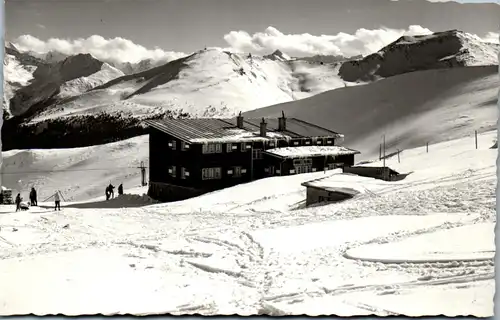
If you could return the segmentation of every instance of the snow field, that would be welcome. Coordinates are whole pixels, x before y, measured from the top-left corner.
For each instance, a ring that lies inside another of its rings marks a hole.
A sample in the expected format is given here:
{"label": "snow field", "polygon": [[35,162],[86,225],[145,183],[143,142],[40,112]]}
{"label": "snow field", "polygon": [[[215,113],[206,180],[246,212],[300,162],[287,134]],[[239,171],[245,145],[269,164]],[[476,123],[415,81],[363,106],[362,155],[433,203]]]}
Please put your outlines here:
{"label": "snow field", "polygon": [[[259,312],[277,315],[305,314],[378,315],[406,314],[491,315],[493,308],[493,285],[492,232],[495,221],[496,153],[488,147],[494,133],[480,134],[480,150],[470,149],[470,138],[432,145],[432,156],[419,149],[405,151],[399,168],[400,172],[415,171],[405,179],[397,182],[379,182],[340,174],[339,170],[265,179],[179,202],[141,206],[130,195],[101,204],[102,197],[67,204],[60,213],[44,207],[31,208],[29,212],[13,213],[13,206],[0,206],[0,281],[6,284],[1,294],[0,314],[25,313],[87,313],[148,313],[255,314]],[[130,160],[138,156],[137,147],[141,139],[71,151],[60,151],[58,157],[45,153],[15,163],[25,170],[31,166],[50,168],[63,158],[67,160],[65,167],[75,163],[114,162],[116,167],[120,157]],[[300,184],[310,180],[338,183],[347,182],[370,191],[344,202],[308,208],[296,209],[305,196],[305,188]],[[54,174],[45,180],[47,190],[61,184],[63,178]],[[100,171],[87,171],[82,179],[105,181]],[[27,294],[20,283],[31,283],[32,293]],[[141,195],[145,188],[129,189],[124,191]],[[386,161],[391,165],[398,166],[397,158]],[[16,158],[17,150],[3,161]]]}

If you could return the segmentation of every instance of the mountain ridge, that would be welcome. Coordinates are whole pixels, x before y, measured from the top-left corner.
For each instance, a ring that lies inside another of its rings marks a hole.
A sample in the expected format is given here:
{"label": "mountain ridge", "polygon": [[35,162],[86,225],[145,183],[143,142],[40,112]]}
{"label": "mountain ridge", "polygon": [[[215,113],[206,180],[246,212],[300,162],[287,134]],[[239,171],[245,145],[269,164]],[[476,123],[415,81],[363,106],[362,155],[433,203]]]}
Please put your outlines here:
{"label": "mountain ridge", "polygon": [[[341,57],[330,57],[332,63],[327,63],[321,58],[292,58],[278,50],[267,56],[232,53],[219,48],[206,48],[184,57],[134,74],[126,74],[88,54],[69,57],[57,63],[45,64],[34,69],[28,88],[36,88],[36,100],[25,87],[18,90],[12,107],[17,110],[8,128],[19,135],[32,135],[33,144],[24,138],[23,147],[37,147],[38,140],[44,147],[59,146],[57,139],[50,138],[52,142],[43,142],[47,124],[58,122],[61,134],[68,135],[74,129],[73,124],[64,129],[64,122],[99,121],[95,119],[113,119],[119,128],[120,118],[135,119],[126,123],[131,126],[140,126],[130,132],[141,132],[140,121],[151,118],[186,116],[201,117],[230,117],[238,113],[311,97],[332,90],[348,87],[369,85],[382,79],[401,76],[410,72],[423,71],[427,69],[460,68],[470,65],[493,64],[491,56],[499,46],[478,42],[477,38],[454,30],[424,36],[402,37],[375,53],[366,57],[343,61]],[[464,62],[440,65],[443,55],[455,53],[450,59]],[[112,139],[120,139],[120,134],[109,129]],[[11,140],[6,146],[13,148],[22,147]],[[75,65],[87,66],[81,70],[73,71]],[[65,140],[63,147],[72,147],[71,143]],[[448,46],[450,39],[456,42],[454,47]],[[43,74],[46,81],[35,80]],[[15,129],[14,124],[20,125],[25,129]],[[93,143],[100,143],[96,135]],[[373,69],[373,61],[378,62]],[[146,68],[150,63],[143,63]],[[486,53],[480,56],[477,52]]]}

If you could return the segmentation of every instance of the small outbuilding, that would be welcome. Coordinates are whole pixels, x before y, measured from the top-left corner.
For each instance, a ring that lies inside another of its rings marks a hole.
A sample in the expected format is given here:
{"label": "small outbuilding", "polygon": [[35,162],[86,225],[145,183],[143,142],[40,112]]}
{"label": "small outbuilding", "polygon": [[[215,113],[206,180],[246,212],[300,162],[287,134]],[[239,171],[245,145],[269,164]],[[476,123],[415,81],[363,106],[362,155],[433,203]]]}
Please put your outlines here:
{"label": "small outbuilding", "polygon": [[337,187],[321,187],[306,183],[301,184],[307,188],[306,199],[306,206],[323,203],[330,202],[338,202],[350,199],[359,194],[359,191],[351,188]]}
{"label": "small outbuilding", "polygon": [[355,174],[360,176],[373,178],[388,181],[397,181],[403,179],[407,175],[403,175],[396,171],[388,167],[366,166],[352,166],[350,167],[344,167],[344,173],[348,173]]}

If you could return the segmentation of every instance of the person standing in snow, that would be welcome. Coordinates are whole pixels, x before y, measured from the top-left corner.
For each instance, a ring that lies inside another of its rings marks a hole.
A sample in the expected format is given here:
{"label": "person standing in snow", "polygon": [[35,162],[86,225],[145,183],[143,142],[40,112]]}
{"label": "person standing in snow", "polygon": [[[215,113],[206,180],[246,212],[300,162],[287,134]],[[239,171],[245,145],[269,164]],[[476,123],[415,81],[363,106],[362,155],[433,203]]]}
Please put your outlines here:
{"label": "person standing in snow", "polygon": [[61,210],[60,205],[60,198],[58,190],[54,195],[55,205],[55,211],[58,210],[60,211]]}
{"label": "person standing in snow", "polygon": [[16,208],[16,212],[21,210],[21,207],[20,207],[22,199],[20,195],[20,193],[18,193],[15,200]]}
{"label": "person standing in snow", "polygon": [[37,206],[37,193],[34,187],[31,188],[33,189],[31,189],[29,197],[30,197],[30,205],[33,206]]}
{"label": "person standing in snow", "polygon": [[121,183],[118,188],[118,195],[123,195],[123,186]]}
{"label": "person standing in snow", "polygon": [[114,198],[114,189],[115,187],[110,183],[108,187],[108,191],[110,196],[110,198]]}
{"label": "person standing in snow", "polygon": [[105,188],[105,191],[106,201],[109,200],[110,197],[109,186]]}

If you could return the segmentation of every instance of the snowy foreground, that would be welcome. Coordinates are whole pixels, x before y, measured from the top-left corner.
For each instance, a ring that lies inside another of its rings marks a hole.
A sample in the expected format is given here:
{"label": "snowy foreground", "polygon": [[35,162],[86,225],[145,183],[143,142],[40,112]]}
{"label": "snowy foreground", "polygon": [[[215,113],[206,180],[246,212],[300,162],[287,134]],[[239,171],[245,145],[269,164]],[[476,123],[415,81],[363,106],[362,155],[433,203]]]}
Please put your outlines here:
{"label": "snowy foreground", "polygon": [[[0,314],[116,314],[189,313],[246,315],[260,313],[279,315],[301,314],[316,315],[332,314],[341,315],[461,315],[492,316],[494,291],[494,242],[496,167],[497,149],[490,149],[496,138],[496,132],[479,135],[479,149],[475,150],[473,137],[429,146],[429,153],[423,148],[403,151],[400,164],[395,156],[386,163],[402,173],[414,172],[400,182],[387,182],[344,175],[337,170],[261,180],[177,203],[145,205],[145,197],[128,195],[106,202],[99,198],[82,203],[64,203],[62,212],[51,211],[50,204],[15,214],[11,205],[0,208]],[[326,184],[348,183],[350,188],[357,183],[361,195],[342,203],[304,208],[305,190],[300,183],[319,178]]]}

